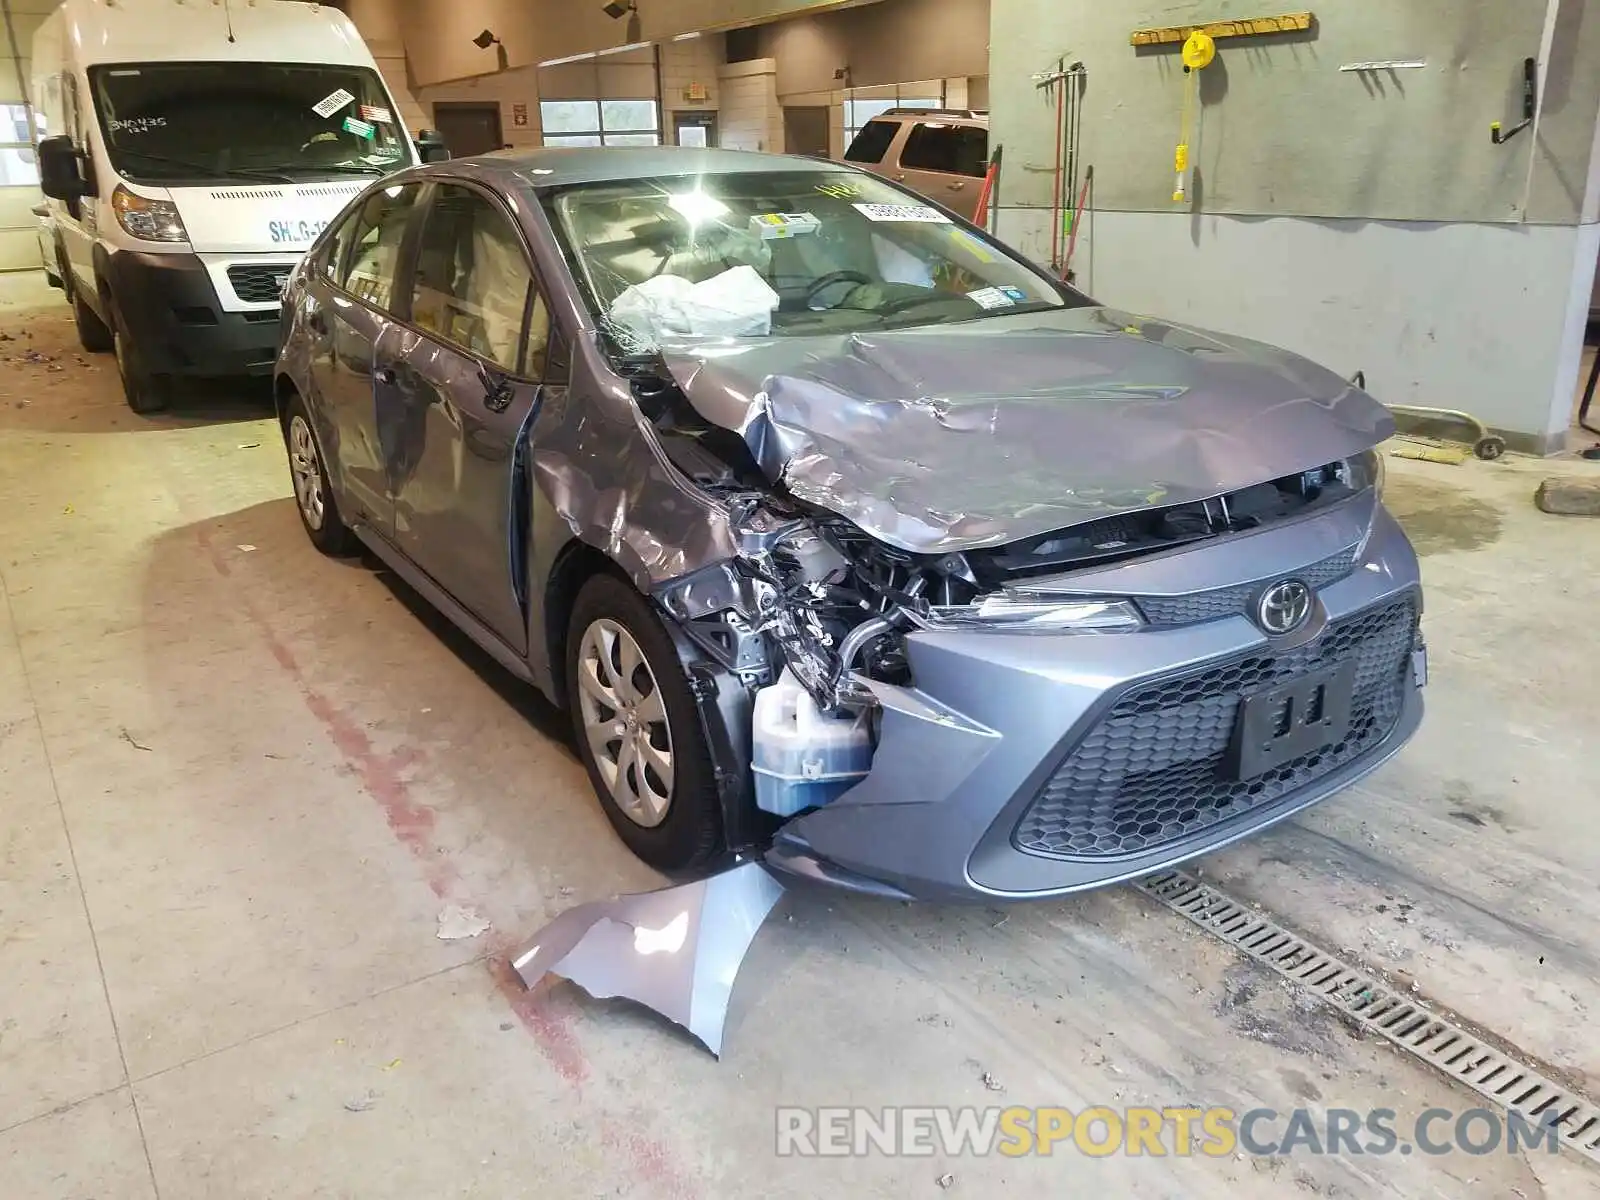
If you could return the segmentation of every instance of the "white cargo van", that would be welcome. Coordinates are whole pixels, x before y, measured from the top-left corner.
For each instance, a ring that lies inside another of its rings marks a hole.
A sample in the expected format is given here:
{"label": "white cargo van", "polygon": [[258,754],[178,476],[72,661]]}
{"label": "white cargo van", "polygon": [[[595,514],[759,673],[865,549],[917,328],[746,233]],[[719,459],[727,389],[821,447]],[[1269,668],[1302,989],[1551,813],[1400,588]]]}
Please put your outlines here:
{"label": "white cargo van", "polygon": [[[419,158],[367,48],[351,21],[337,10],[292,0],[67,0],[37,29],[32,54],[34,96],[45,135],[38,146],[42,187],[51,205],[60,275],[85,349],[115,352],[127,402],[138,413],[164,407],[174,375],[268,374],[277,349],[280,290],[297,260],[328,221],[374,178],[416,163]],[[426,158],[445,156],[436,134],[417,139]]]}

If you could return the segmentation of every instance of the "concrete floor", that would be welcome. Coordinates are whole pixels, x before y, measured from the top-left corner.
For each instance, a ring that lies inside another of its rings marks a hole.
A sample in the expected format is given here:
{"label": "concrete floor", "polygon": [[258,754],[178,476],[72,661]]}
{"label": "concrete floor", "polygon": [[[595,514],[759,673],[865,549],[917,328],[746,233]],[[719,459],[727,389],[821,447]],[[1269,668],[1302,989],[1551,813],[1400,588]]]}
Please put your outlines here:
{"label": "concrete floor", "polygon": [[[319,557],[296,523],[283,452],[260,395],[207,393],[173,415],[141,420],[123,407],[108,359],[77,355],[66,311],[31,279],[0,282],[0,648],[0,1194],[6,1197],[766,1197],[1065,1196],[1079,1187],[1137,1196],[1600,1196],[1600,1173],[1565,1155],[1251,1159],[778,1159],[773,1152],[774,1105],[1182,1104],[1330,1108],[1476,1108],[1476,1097],[1345,1026],[1230,950],[1128,889],[998,913],[792,894],[758,938],[741,977],[721,1064],[650,1014],[555,985],[530,997],[506,977],[504,950],[567,905],[657,882],[609,833],[553,714],[498,672],[380,571]],[[1541,516],[1529,498],[1550,464],[1515,461],[1454,467],[1394,462],[1390,497],[1424,552],[1434,678],[1426,729],[1403,757],[1358,789],[1202,867],[1304,933],[1385,969],[1534,1054],[1593,1094],[1600,1090],[1600,1050],[1587,1021],[1600,999],[1600,935],[1592,918],[1600,869],[1600,798],[1585,751],[1597,673],[1581,651],[1599,601],[1600,522]],[[445,903],[474,904],[494,925],[476,941],[439,941],[435,918]]]}

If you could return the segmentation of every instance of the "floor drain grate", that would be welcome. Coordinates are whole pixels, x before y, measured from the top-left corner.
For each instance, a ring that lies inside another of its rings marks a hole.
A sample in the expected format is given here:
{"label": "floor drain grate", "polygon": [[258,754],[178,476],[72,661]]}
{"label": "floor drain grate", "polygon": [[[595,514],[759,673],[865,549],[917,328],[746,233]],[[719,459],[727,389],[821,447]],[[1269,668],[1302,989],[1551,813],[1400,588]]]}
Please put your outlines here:
{"label": "floor drain grate", "polygon": [[1399,992],[1373,974],[1320,949],[1221,892],[1178,870],[1148,876],[1134,885],[1154,899],[1324,1000],[1346,1015],[1503,1108],[1518,1113],[1536,1123],[1554,1121],[1561,1144],[1596,1162],[1600,1162],[1600,1107],[1531,1066],[1490,1045],[1462,1027],[1426,1008],[1415,996]]}

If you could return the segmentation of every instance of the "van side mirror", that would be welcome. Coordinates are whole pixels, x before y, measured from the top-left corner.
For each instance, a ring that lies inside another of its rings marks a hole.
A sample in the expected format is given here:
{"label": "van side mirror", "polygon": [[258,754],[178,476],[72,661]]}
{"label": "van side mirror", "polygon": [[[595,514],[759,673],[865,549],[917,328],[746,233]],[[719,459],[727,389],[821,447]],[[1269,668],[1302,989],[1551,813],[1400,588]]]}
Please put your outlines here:
{"label": "van side mirror", "polygon": [[79,156],[69,137],[58,135],[41,139],[36,147],[41,189],[46,196],[56,200],[71,201],[87,195],[89,190]]}
{"label": "van side mirror", "polygon": [[443,136],[438,130],[424,129],[417,134],[416,142],[421,160],[425,163],[443,162],[450,159],[451,155]]}

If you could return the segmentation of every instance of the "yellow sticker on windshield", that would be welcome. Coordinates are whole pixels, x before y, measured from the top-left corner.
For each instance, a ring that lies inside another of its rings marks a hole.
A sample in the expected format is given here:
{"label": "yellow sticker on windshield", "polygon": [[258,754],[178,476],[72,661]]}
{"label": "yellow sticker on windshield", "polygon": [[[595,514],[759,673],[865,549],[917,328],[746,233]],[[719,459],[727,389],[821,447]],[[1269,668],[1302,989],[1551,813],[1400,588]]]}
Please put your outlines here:
{"label": "yellow sticker on windshield", "polygon": [[949,230],[949,237],[958,247],[965,250],[983,263],[990,264],[997,262],[997,258],[984,243],[962,228],[952,225]]}
{"label": "yellow sticker on windshield", "polygon": [[851,199],[863,195],[860,186],[853,183],[835,182],[837,183],[821,184],[814,186],[817,192],[839,199]]}

